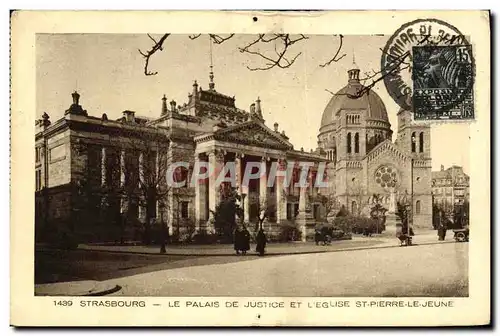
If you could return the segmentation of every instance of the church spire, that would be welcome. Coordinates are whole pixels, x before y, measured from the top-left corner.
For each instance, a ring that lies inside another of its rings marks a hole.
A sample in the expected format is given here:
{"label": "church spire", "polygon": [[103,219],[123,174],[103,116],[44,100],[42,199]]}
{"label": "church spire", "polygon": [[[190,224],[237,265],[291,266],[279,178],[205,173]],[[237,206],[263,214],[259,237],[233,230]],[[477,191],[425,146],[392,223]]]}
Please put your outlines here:
{"label": "church spire", "polygon": [[355,58],[355,53],[353,49],[353,56],[352,69],[359,69],[359,68],[356,63]]}
{"label": "church spire", "polygon": [[213,62],[212,43],[212,39],[210,35],[209,34],[210,50],[210,69],[209,78],[210,80],[209,85],[209,89],[211,90],[215,90],[214,76],[213,69]]}
{"label": "church spire", "polygon": [[355,61],[355,54],[353,50],[353,63],[351,67],[348,71],[348,76],[349,82],[350,84],[355,83],[359,83],[359,76],[360,70]]}

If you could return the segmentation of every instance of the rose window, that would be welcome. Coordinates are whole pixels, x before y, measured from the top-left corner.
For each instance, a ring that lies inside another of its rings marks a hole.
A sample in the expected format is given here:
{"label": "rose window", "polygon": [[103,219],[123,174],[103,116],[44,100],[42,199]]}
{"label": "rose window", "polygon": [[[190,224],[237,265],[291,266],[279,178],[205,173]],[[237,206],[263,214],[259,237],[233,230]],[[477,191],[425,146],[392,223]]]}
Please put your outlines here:
{"label": "rose window", "polygon": [[375,176],[375,180],[377,184],[384,188],[391,188],[396,186],[397,178],[397,173],[395,169],[391,167],[386,166],[382,166],[376,171]]}

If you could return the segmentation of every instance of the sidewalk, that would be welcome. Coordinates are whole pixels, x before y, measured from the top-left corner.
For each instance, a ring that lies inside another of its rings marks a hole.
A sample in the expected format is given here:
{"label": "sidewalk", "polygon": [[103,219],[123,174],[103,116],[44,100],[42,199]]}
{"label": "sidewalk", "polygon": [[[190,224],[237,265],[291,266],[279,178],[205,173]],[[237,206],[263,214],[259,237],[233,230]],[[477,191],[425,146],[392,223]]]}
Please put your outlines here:
{"label": "sidewalk", "polygon": [[[344,251],[370,249],[393,247],[399,247],[399,240],[393,236],[387,236],[382,234],[370,237],[354,236],[352,240],[346,240],[334,241],[329,245],[325,246],[321,245],[317,245],[311,242],[269,243],[266,248],[266,255],[288,255],[299,254],[322,253],[337,251]],[[213,245],[168,245],[165,255],[190,256],[213,256],[236,255],[232,244],[215,244]],[[82,250],[119,253],[150,254],[159,255],[160,246],[131,246],[109,245],[94,245],[80,244],[78,248]],[[438,241],[436,231],[425,231],[419,234],[416,234],[413,238],[414,245],[420,245],[437,244],[454,242],[453,238],[449,236],[447,241]],[[252,249],[249,254],[254,252]]]}
{"label": "sidewalk", "polygon": [[113,285],[102,282],[90,280],[83,281],[76,281],[55,283],[43,284],[35,284],[35,295],[38,296],[102,296],[110,294],[121,289],[121,287],[117,285]]}

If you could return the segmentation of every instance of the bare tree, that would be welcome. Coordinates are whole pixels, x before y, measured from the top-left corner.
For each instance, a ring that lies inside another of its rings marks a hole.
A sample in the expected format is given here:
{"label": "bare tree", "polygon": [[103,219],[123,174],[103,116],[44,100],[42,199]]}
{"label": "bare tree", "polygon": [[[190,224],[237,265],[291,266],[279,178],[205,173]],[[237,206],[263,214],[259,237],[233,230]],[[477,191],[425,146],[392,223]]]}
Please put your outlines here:
{"label": "bare tree", "polygon": [[[249,42],[237,47],[240,52],[257,58],[264,62],[264,65],[255,67],[247,66],[250,71],[263,71],[270,70],[274,68],[285,69],[290,68],[300,56],[302,52],[293,51],[293,46],[302,45],[311,37],[302,34],[295,35],[282,33],[272,33],[270,34],[259,34]],[[368,92],[376,85],[385,78],[399,72],[407,70],[411,73],[411,55],[409,51],[398,56],[389,54],[388,57],[391,61],[386,67],[379,70],[372,70],[368,72],[364,72],[365,77],[359,79],[363,85],[354,93],[351,92],[347,94],[352,98],[359,98]],[[166,33],[161,36],[158,40],[154,38],[148,33],[148,37],[152,40],[153,44],[149,50],[145,52],[138,50],[145,60],[144,71],[145,76],[157,75],[157,72],[148,70],[150,58],[159,51],[163,51],[163,47],[170,34]],[[332,36],[338,38],[337,47],[332,57],[323,63],[319,64],[320,67],[324,68],[336,63],[348,54],[342,52],[344,35],[340,34]],[[450,38],[441,38],[437,41],[433,41],[430,35],[419,36],[418,45],[427,44],[436,44],[443,42],[450,44],[454,43],[461,36],[454,36]],[[236,34],[230,34],[224,37],[216,34],[207,34],[211,42],[218,45],[232,39]],[[189,40],[195,40],[205,35],[199,34],[189,35]],[[330,89],[324,89],[328,92],[335,95]],[[385,50],[380,49],[383,55]]]}
{"label": "bare tree", "polygon": [[161,243],[161,252],[165,252],[166,226],[169,217],[163,215],[172,210],[173,189],[167,182],[167,174],[171,158],[170,142],[167,130],[159,127],[148,127],[135,124],[131,126],[125,124],[120,134],[122,153],[120,163],[115,167],[123,176],[124,180],[120,189],[121,194],[129,208],[127,212],[133,217],[139,215],[131,211],[135,208],[144,210],[144,243],[151,244],[151,220],[158,217],[157,206],[160,211],[160,227],[162,232]]}
{"label": "bare tree", "polygon": [[270,217],[276,216],[276,212],[277,208],[276,206],[275,197],[268,197],[270,198],[259,199],[258,204],[258,214],[257,218],[258,222],[257,229],[256,231],[263,229],[263,224],[265,220],[272,218]]}
{"label": "bare tree", "polygon": [[323,195],[321,198],[321,203],[325,212],[325,220],[329,217],[335,216],[335,215],[338,211],[340,208],[340,204],[337,197],[332,194],[328,194],[330,195]]}
{"label": "bare tree", "polygon": [[[294,51],[292,47],[299,45],[309,39],[308,36],[301,34],[296,35],[280,33],[278,34],[259,34],[249,42],[237,47],[240,52],[257,58],[264,62],[264,65],[256,67],[246,66],[251,71],[262,71],[277,68],[285,69],[292,66],[302,53]],[[158,40],[148,34],[148,37],[152,40],[153,44],[147,52],[138,50],[145,60],[144,67],[144,74],[147,76],[157,75],[157,71],[149,71],[149,62],[151,57],[157,53],[163,51],[166,41],[171,34],[167,33],[162,35]],[[335,55],[320,66],[324,67],[338,61],[347,55],[345,54],[340,55],[342,47],[343,36],[339,34],[339,43]],[[225,36],[214,34],[208,34],[210,41],[215,44],[219,45],[233,38],[235,34],[230,34]],[[195,40],[205,35],[199,34],[189,35],[189,40]]]}
{"label": "bare tree", "polygon": [[[248,69],[252,71],[263,70],[269,70],[276,67],[283,69],[288,68],[293,65],[296,60],[303,52],[299,52],[289,57],[291,47],[297,43],[309,38],[302,34],[295,37],[289,34],[259,34],[258,37],[246,45],[238,48],[241,53],[245,53],[259,57],[265,61],[265,65],[261,67],[253,67],[247,66]],[[267,53],[258,48],[264,44],[269,44],[273,45],[273,51]]]}

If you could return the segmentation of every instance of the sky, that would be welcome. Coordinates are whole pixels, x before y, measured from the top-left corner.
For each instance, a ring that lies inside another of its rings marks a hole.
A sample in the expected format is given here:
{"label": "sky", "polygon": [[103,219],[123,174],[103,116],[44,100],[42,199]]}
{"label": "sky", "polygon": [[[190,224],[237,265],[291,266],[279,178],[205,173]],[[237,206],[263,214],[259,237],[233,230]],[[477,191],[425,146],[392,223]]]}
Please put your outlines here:
{"label": "sky", "polygon": [[[38,119],[46,111],[54,121],[62,117],[72,102],[71,94],[75,89],[81,94],[80,103],[90,115],[100,116],[105,112],[112,119],[119,118],[123,110],[133,110],[138,115],[153,117],[160,116],[163,95],[179,104],[186,103],[194,80],[204,89],[208,89],[210,58],[210,44],[208,36],[204,35],[195,40],[189,39],[188,35],[170,35],[164,45],[164,50],[151,57],[149,70],[159,72],[154,76],[144,76],[144,60],[137,49],[145,51],[152,47],[152,42],[146,34],[36,34],[36,59],[37,63],[36,84],[36,115]],[[278,122],[280,131],[284,130],[296,149],[303,147],[306,151],[317,148],[317,136],[323,110],[332,96],[330,92],[336,92],[347,84],[347,70],[352,67],[353,59],[362,72],[380,69],[381,51],[389,36],[344,36],[341,53],[347,56],[327,67],[319,67],[334,55],[338,48],[339,38],[335,36],[313,35],[307,40],[292,46],[290,55],[301,54],[289,69],[276,68],[265,71],[251,71],[246,67],[257,67],[266,65],[261,58],[239,52],[238,48],[250,42],[256,36],[248,35],[235,35],[232,39],[212,47],[215,87],[217,91],[236,98],[236,106],[248,111],[250,106],[259,96],[267,126],[273,128],[273,123]],[[441,123],[431,125],[431,153],[433,170],[439,170],[442,164],[446,168],[452,165],[464,166],[464,172],[469,173],[470,144],[468,123]],[[385,104],[395,137],[397,131],[397,113],[400,107],[391,99],[382,81],[373,88]],[[267,53],[273,50],[266,47],[260,51]]]}

